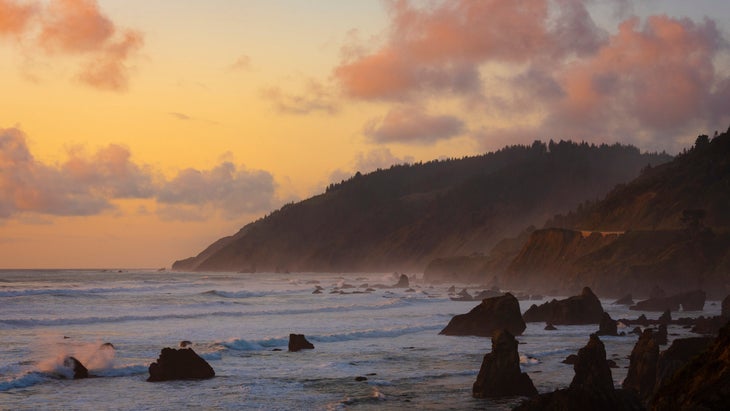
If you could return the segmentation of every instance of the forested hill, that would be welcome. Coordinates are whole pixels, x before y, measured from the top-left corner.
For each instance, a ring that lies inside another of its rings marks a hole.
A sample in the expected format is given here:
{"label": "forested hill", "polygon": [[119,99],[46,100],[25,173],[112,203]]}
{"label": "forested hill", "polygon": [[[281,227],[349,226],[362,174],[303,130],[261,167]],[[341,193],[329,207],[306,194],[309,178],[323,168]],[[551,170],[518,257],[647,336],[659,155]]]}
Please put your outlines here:
{"label": "forested hill", "polygon": [[438,257],[486,251],[502,238],[515,235],[531,224],[541,226],[550,216],[573,209],[582,202],[603,197],[614,185],[632,180],[643,169],[649,169],[671,160],[667,154],[642,154],[634,147],[615,144],[599,146],[562,141],[546,144],[537,141],[530,146],[512,146],[480,156],[396,166],[364,175],[358,173],[349,180],[329,186],[325,193],[297,203],[287,205],[264,218],[247,225],[234,235],[219,240],[197,256],[176,262],[172,267],[177,270],[220,271],[379,271],[402,270],[422,271],[428,262]]}

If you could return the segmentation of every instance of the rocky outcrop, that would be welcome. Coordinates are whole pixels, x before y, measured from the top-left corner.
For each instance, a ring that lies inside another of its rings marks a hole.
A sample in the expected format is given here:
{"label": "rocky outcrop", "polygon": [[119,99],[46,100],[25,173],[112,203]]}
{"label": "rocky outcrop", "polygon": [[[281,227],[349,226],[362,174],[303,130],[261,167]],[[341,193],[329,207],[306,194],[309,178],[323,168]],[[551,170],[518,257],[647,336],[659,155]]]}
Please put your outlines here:
{"label": "rocky outcrop", "polygon": [[613,320],[607,312],[603,312],[599,325],[599,329],[596,334],[600,336],[618,336],[617,327],[617,321]]}
{"label": "rocky outcrop", "polygon": [[315,349],[314,345],[307,340],[303,334],[297,334],[291,333],[289,336],[288,350],[291,352],[295,352],[304,349]]}
{"label": "rocky outcrop", "polygon": [[721,307],[721,316],[725,318],[729,318],[730,320],[730,294],[723,299]]}
{"label": "rocky outcrop", "polygon": [[72,356],[67,356],[69,357],[64,358],[63,363],[64,367],[71,369],[73,372],[73,379],[79,379],[88,378],[89,376],[88,370],[79,360]]}
{"label": "rocky outcrop", "polygon": [[695,337],[689,338],[675,339],[669,348],[660,353],[656,373],[656,387],[660,387],[669,382],[674,375],[693,358],[705,350],[712,342],[714,338],[706,337]]}
{"label": "rocky outcrop", "polygon": [[468,313],[454,316],[449,323],[439,334],[448,335],[456,335],[460,336],[469,335],[486,337],[490,337],[496,330],[505,329],[512,335],[521,335],[526,326],[521,314],[518,300],[511,293],[507,293],[502,296],[485,299]]}
{"label": "rocky outcrop", "polygon": [[590,410],[595,411],[640,410],[644,409],[638,398],[631,393],[614,388],[611,371],[606,360],[606,354],[604,345],[596,335],[592,334],[587,345],[579,350],[574,366],[575,375],[568,389],[557,390],[551,393],[543,394],[534,399],[522,403],[515,410],[544,410],[579,411]]}
{"label": "rocky outcrop", "polygon": [[171,348],[163,348],[157,361],[149,365],[149,377],[146,381],[159,381],[193,379],[206,379],[214,377],[215,373],[213,369],[204,359],[199,356],[190,348],[175,349]]}
{"label": "rocky outcrop", "polygon": [[702,311],[706,300],[706,293],[700,289],[693,291],[677,294],[667,297],[656,297],[641,301],[629,307],[631,310],[646,311],[677,311],[681,308],[685,311]]}
{"label": "rocky outcrop", "polygon": [[521,372],[519,364],[518,343],[514,336],[504,329],[495,331],[492,337],[492,351],[484,356],[480,370],[475,383],[473,384],[472,395],[476,398],[491,398],[511,396],[521,396],[534,397],[538,393],[528,374]]}
{"label": "rocky outcrop", "polygon": [[630,356],[630,363],[628,373],[622,385],[624,389],[632,391],[640,398],[645,401],[652,395],[656,381],[657,366],[659,358],[659,345],[654,337],[654,333],[652,329],[646,329],[641,335],[634,347]]}
{"label": "rocky outcrop", "polygon": [[582,293],[577,296],[573,296],[563,300],[553,300],[538,306],[533,304],[523,315],[525,322],[548,322],[559,325],[595,324],[599,324],[604,312],[600,301],[589,287],[584,287]]}
{"label": "rocky outcrop", "polygon": [[394,285],[393,284],[393,288],[408,288],[409,286],[409,280],[408,276],[404,274],[400,274],[398,282]]}
{"label": "rocky outcrop", "polygon": [[665,384],[659,387],[651,403],[651,410],[714,410],[727,409],[727,405],[730,404],[730,324],[726,324],[720,331],[719,335],[707,349],[684,366]]}

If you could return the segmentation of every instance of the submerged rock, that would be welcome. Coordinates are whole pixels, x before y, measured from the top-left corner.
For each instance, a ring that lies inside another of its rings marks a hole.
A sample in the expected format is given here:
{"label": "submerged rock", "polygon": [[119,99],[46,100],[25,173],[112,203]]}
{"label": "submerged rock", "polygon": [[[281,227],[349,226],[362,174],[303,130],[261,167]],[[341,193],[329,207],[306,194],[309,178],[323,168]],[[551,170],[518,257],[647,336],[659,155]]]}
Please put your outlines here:
{"label": "submerged rock", "polygon": [[73,370],[73,379],[79,379],[88,378],[89,376],[88,370],[79,360],[72,356],[69,356],[63,359],[63,366]]}
{"label": "submerged rock", "polygon": [[151,363],[148,370],[150,375],[147,381],[160,381],[190,379],[206,379],[214,377],[215,373],[212,367],[202,358],[196,354],[192,348],[172,349],[174,348],[163,348],[156,362]]}
{"label": "submerged rock", "polygon": [[290,352],[294,352],[299,351],[303,349],[315,349],[314,345],[307,340],[303,334],[295,334],[291,333],[289,336],[288,348]]}
{"label": "submerged rock", "polygon": [[480,370],[472,389],[472,395],[476,398],[490,398],[510,396],[523,396],[532,397],[538,394],[536,388],[528,375],[521,372],[519,362],[518,343],[514,336],[504,329],[495,331],[492,337],[492,351],[484,356]]}
{"label": "submerged rock", "polygon": [[573,296],[563,300],[556,300],[554,299],[539,306],[533,304],[523,315],[525,322],[548,322],[559,325],[599,324],[604,312],[600,301],[589,287],[585,287],[582,291],[581,295]]}
{"label": "submerged rock", "polygon": [[511,293],[507,293],[502,296],[485,299],[468,313],[454,316],[449,323],[439,334],[446,335],[455,335],[459,336],[470,335],[486,337],[490,337],[496,331],[500,329],[506,329],[511,335],[521,335],[524,331],[526,326],[520,313],[519,302]]}

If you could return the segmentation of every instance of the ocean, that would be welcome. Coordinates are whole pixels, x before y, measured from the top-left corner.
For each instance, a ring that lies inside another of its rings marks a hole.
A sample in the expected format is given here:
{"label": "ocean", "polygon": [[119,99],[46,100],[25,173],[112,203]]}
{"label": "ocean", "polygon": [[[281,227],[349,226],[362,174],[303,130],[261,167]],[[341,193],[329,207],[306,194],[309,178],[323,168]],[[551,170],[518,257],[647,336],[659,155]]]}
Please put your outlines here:
{"label": "ocean", "polygon": [[[490,338],[437,335],[454,315],[469,312],[478,302],[451,301],[446,289],[452,284],[429,285],[412,278],[410,293],[405,289],[378,289],[369,293],[352,293],[378,284],[395,285],[398,276],[390,274],[280,274],[190,273],[131,270],[0,270],[0,410],[341,410],[435,409],[444,410],[511,409],[520,399],[488,400],[471,398],[471,389],[484,355],[491,350]],[[529,323],[523,335],[518,337],[522,371],[527,372],[541,393],[568,386],[573,376],[572,366],[560,362],[586,344],[589,336],[598,326],[557,326],[558,331],[544,331],[545,323]],[[146,382],[149,364],[155,361],[163,347],[176,347],[184,340],[215,369],[216,378],[199,381]],[[638,337],[632,334],[624,337],[601,337],[609,357],[619,365],[611,371],[617,387],[626,376],[629,355]],[[73,380],[62,361],[66,355],[76,356],[88,369],[93,378]],[[602,299],[603,308],[614,318],[637,318],[642,312],[611,304],[612,300]],[[289,333],[304,334],[316,349],[297,352],[287,352]],[[708,301],[703,312],[673,313],[674,317],[720,314],[720,302]],[[669,339],[693,335],[682,327],[669,326]],[[519,301],[523,312],[532,304],[561,296],[547,296],[543,300]],[[101,348],[106,342],[114,344],[114,350]],[[324,288],[321,294],[312,294],[316,286]],[[347,294],[330,293],[337,286]],[[650,320],[661,313],[645,313]]]}

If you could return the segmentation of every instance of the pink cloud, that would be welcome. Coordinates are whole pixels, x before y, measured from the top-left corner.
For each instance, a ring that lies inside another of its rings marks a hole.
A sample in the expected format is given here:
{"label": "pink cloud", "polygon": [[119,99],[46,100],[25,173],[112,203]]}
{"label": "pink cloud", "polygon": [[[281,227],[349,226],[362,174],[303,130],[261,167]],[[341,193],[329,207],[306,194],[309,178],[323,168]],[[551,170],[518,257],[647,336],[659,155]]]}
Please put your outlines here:
{"label": "pink cloud", "polygon": [[157,209],[161,218],[175,219],[203,218],[202,210],[207,216],[218,213],[228,218],[236,218],[245,213],[255,213],[270,210],[276,198],[276,185],[271,174],[262,170],[249,170],[244,167],[225,161],[209,170],[184,169],[169,181],[149,166],[136,164],[128,148],[113,143],[88,156],[82,149],[71,150],[67,160],[58,165],[49,165],[36,160],[28,148],[24,133],[16,128],[0,129],[0,218],[9,218],[29,213],[37,215],[75,216],[94,215],[117,208],[112,201],[125,198],[154,199],[162,206]]}
{"label": "pink cloud", "polygon": [[31,19],[37,12],[37,5],[33,3],[22,3],[12,0],[0,0],[0,36],[5,35],[19,35],[25,31]]}
{"label": "pink cloud", "polygon": [[451,138],[461,133],[464,129],[464,123],[458,118],[447,115],[431,115],[418,107],[398,107],[390,110],[383,119],[372,119],[365,125],[364,134],[379,143],[392,142],[401,142],[432,143],[439,140]]}
{"label": "pink cloud", "polygon": [[52,0],[48,3],[32,2],[21,5],[10,0],[0,0],[0,34],[12,34],[18,37],[33,38],[32,42],[24,41],[16,43],[24,49],[24,54],[42,53],[48,56],[60,54],[75,56],[82,59],[81,68],[75,78],[90,86],[106,90],[121,91],[128,87],[129,70],[128,62],[132,55],[142,47],[144,41],[141,33],[132,30],[120,29],[108,17],[103,14],[95,0]]}

